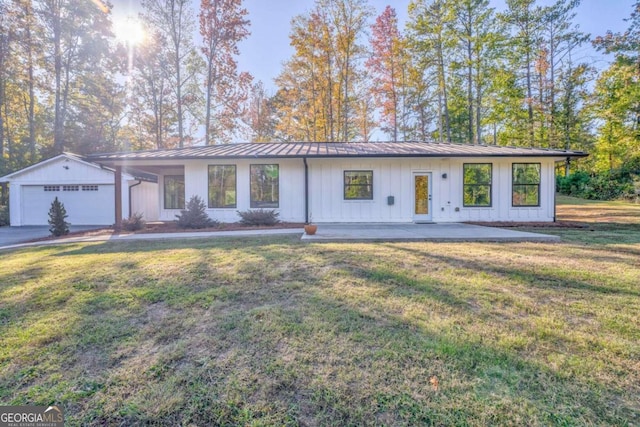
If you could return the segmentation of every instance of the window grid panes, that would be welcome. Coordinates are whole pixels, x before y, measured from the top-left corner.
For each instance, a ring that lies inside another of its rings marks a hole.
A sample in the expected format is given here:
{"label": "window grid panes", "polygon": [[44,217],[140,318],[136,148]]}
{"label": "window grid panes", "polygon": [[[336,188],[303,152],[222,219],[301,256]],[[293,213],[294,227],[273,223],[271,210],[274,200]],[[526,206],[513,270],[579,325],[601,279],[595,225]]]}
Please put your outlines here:
{"label": "window grid panes", "polygon": [[344,171],[344,200],[373,200],[373,171],[368,171]]}
{"label": "window grid panes", "polygon": [[236,165],[210,165],[208,169],[208,208],[236,208],[237,204],[236,195]]}
{"label": "window grid panes", "polygon": [[58,185],[45,185],[44,187],[44,191],[47,192],[53,192],[60,191],[60,186]]}
{"label": "window grid panes", "polygon": [[185,197],[184,176],[180,175],[174,176],[164,176],[164,209],[185,209]]}
{"label": "window grid panes", "polygon": [[98,191],[98,185],[82,185],[82,191]]}
{"label": "window grid panes", "polygon": [[275,164],[257,164],[255,165],[250,165],[250,195],[251,193],[250,204],[251,208],[279,208],[279,165]]}
{"label": "window grid panes", "polygon": [[512,166],[512,206],[517,207],[540,206],[540,191],[541,167],[541,163],[514,163]]}
{"label": "window grid panes", "polygon": [[63,185],[63,191],[79,191],[80,187],[79,185]]}
{"label": "window grid panes", "polygon": [[492,164],[487,163],[477,164],[463,164],[463,205],[466,207],[491,207],[492,203]]}

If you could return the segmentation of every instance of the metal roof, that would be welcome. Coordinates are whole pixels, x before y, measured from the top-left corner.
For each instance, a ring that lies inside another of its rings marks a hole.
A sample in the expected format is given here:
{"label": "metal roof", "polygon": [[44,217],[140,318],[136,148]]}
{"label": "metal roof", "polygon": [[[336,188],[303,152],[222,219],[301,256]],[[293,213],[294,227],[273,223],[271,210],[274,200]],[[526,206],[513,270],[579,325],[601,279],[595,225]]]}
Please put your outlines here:
{"label": "metal roof", "polygon": [[587,153],[576,151],[518,147],[427,142],[385,142],[349,143],[331,142],[327,143],[309,142],[298,142],[296,143],[238,143],[218,145],[188,147],[184,148],[96,154],[87,156],[87,160],[102,162],[125,160],[166,160],[189,159],[232,159],[255,158],[334,158],[357,157],[553,157],[557,158],[576,157],[587,157]]}

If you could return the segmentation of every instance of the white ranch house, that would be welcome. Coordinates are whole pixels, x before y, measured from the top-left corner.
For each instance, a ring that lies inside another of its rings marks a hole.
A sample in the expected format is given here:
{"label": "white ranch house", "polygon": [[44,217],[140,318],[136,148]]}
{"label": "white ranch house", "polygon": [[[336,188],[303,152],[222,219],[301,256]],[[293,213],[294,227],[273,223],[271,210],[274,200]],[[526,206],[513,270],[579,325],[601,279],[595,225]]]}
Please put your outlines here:
{"label": "white ranch house", "polygon": [[[388,143],[246,143],[93,155],[87,161],[120,171],[130,168],[157,176],[157,219],[173,221],[188,199],[196,194],[207,203],[209,216],[224,222],[239,221],[238,211],[261,208],[278,210],[281,220],[293,222],[352,222],[405,223],[409,222],[522,221],[550,222],[555,220],[555,163],[587,156],[584,152],[558,150],[444,143],[398,142]],[[116,183],[114,199],[125,197],[116,188],[127,188]],[[116,210],[116,222],[121,221]]]}

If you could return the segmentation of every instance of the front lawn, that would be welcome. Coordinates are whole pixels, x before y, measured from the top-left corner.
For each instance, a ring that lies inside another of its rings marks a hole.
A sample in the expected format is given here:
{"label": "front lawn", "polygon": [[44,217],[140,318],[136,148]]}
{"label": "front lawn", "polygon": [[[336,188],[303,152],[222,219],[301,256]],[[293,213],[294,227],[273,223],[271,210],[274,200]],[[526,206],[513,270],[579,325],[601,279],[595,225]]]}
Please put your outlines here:
{"label": "front lawn", "polygon": [[[149,242],[88,243],[30,248],[0,254],[0,404],[60,404],[66,412],[67,425],[514,425],[639,425],[640,417],[640,217],[632,204],[617,212],[617,204],[583,205],[583,209],[615,210],[606,224],[591,223],[580,229],[537,228],[533,231],[563,235],[563,243],[302,243],[295,237]],[[570,216],[571,206],[571,200],[563,200],[559,214]]]}

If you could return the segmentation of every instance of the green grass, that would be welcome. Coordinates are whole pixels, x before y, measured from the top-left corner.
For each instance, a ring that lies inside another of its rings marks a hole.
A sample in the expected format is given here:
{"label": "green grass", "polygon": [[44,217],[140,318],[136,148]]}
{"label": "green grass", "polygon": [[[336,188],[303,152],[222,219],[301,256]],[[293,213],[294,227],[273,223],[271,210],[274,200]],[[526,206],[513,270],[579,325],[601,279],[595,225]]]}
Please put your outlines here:
{"label": "green grass", "polygon": [[[293,237],[185,241],[88,243],[32,248],[0,253],[0,404],[60,404],[66,411],[67,425],[544,425],[639,425],[640,417],[640,228],[635,206],[613,204],[579,205],[567,200],[559,212],[569,220],[576,205],[606,213],[619,212],[623,222],[587,222],[583,229],[534,229],[562,235],[564,243],[369,243],[303,244]],[[440,380],[436,391],[429,380],[434,376]]]}

